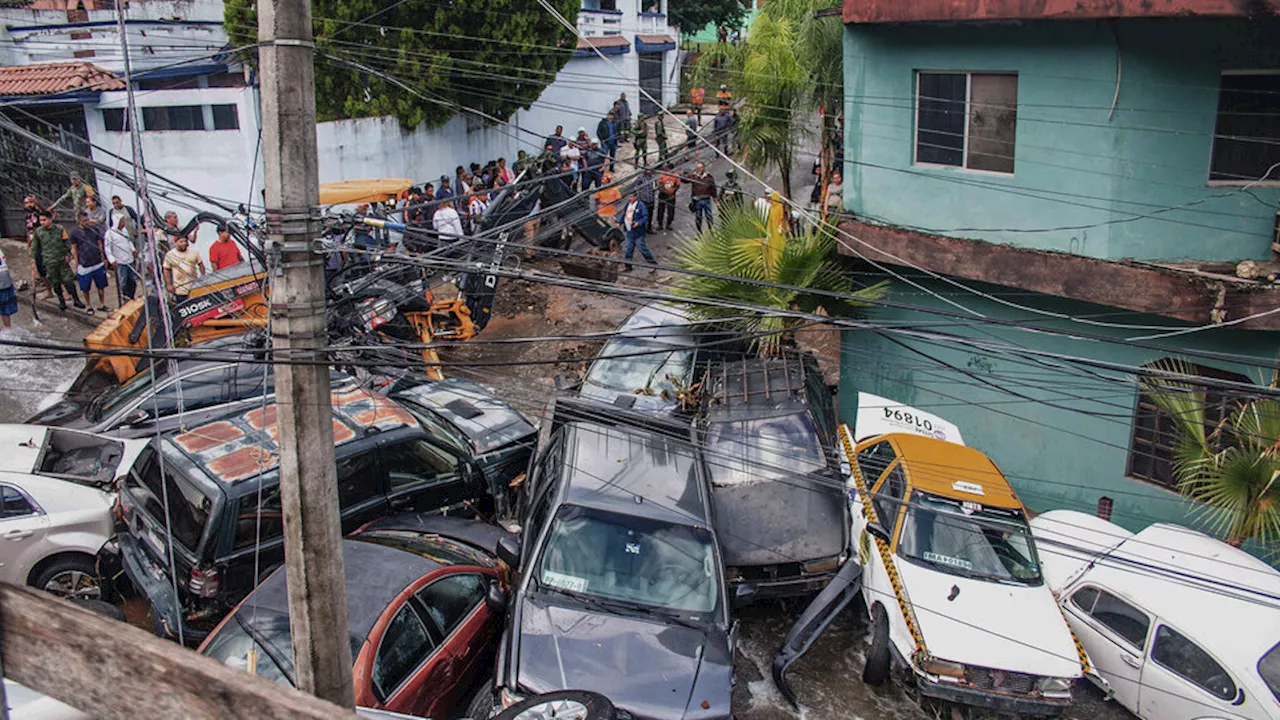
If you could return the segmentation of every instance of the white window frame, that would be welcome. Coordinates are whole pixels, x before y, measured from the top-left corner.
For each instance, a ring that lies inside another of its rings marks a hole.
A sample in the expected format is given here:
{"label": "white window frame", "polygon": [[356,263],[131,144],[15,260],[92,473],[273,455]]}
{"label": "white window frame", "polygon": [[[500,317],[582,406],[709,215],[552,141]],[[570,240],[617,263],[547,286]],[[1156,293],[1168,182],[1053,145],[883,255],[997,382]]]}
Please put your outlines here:
{"label": "white window frame", "polygon": [[[991,70],[960,70],[916,69],[914,81],[913,113],[912,164],[923,168],[940,169],[1009,178],[1016,174],[1016,141],[1014,161],[1015,167],[1014,172],[1006,172],[973,168],[968,167],[972,78],[974,74],[991,75],[1010,75],[1018,78],[1019,73],[1015,71]],[[964,75],[966,80],[962,159],[960,165],[953,165],[918,160],[919,139],[919,127],[920,75],[933,74]]]}
{"label": "white window frame", "polygon": [[1218,129],[1217,120],[1222,88],[1222,78],[1229,76],[1274,75],[1280,76],[1280,67],[1272,69],[1247,69],[1227,70],[1221,71],[1213,110],[1214,118],[1213,128],[1210,135],[1210,146],[1205,171],[1207,187],[1280,187],[1280,179],[1276,179],[1260,181],[1247,179],[1225,180],[1212,180],[1214,153],[1217,141]]}

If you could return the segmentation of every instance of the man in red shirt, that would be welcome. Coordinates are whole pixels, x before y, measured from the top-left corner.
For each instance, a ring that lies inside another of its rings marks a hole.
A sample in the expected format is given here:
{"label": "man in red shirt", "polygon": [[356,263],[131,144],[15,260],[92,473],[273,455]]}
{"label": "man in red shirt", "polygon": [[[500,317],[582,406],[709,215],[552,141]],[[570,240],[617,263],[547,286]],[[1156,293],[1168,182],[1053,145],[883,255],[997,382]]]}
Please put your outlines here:
{"label": "man in red shirt", "polygon": [[212,269],[217,270],[232,266],[243,261],[242,255],[238,246],[231,238],[228,227],[224,224],[220,224],[217,229],[217,239],[211,246],[209,250],[209,258]]}

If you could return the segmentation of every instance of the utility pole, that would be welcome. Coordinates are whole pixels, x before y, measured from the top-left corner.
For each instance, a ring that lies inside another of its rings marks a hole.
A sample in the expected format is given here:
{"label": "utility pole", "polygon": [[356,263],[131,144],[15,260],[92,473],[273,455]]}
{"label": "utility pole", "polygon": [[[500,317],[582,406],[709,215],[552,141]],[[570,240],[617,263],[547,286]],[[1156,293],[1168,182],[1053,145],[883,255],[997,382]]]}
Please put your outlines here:
{"label": "utility pole", "polygon": [[318,170],[311,11],[310,0],[262,0],[258,3],[262,133],[268,233],[272,247],[280,250],[278,269],[270,279],[272,343],[278,363],[275,370],[281,495],[283,510],[289,611],[297,688],[341,706],[354,707],[351,652],[347,630],[348,620],[327,363],[304,364],[326,358],[320,348],[327,344],[323,260],[311,249],[318,225]]}

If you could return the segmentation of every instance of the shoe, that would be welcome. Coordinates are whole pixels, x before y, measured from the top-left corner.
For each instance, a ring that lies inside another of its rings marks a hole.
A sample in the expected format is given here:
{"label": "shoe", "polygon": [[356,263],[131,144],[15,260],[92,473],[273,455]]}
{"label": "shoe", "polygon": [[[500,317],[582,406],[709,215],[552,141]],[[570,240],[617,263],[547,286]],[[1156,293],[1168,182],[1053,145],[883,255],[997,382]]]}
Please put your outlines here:
{"label": "shoe", "polygon": [[652,275],[656,273],[657,269],[658,269],[656,265],[654,265],[648,271],[650,275]]}
{"label": "shoe", "polygon": [[628,273],[632,272],[633,267],[629,266],[625,266],[621,271],[623,273]]}
{"label": "shoe", "polygon": [[[87,307],[89,308],[86,308],[86,313],[91,316],[95,314],[95,310],[91,307]],[[82,308],[85,306],[79,306]]]}
{"label": "shoe", "polygon": [[85,310],[86,306],[82,303],[78,301],[73,301],[74,306],[76,309]]}
{"label": "shoe", "polygon": [[98,311],[103,312],[109,312],[109,310],[108,306],[104,304],[98,308]]}
{"label": "shoe", "polygon": [[64,312],[67,310],[67,306],[65,302],[60,302],[59,305],[59,310],[60,312]]}

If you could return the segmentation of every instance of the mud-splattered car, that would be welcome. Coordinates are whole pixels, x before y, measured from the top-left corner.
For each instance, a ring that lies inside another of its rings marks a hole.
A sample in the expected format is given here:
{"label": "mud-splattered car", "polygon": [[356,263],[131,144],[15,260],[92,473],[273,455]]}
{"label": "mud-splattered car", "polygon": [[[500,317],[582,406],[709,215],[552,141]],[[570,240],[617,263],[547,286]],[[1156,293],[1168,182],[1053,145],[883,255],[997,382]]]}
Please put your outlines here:
{"label": "mud-splattered car", "polygon": [[[117,553],[130,582],[151,602],[156,633],[165,637],[199,639],[283,560],[283,512],[280,495],[275,405],[268,405],[179,432],[163,435],[147,447],[121,482]],[[454,445],[437,436],[400,404],[365,390],[353,388],[332,393],[337,482],[343,529],[348,532],[371,520],[399,511],[437,511],[487,497],[488,485],[470,457],[459,455]],[[103,558],[102,565],[111,566],[112,558]]]}

